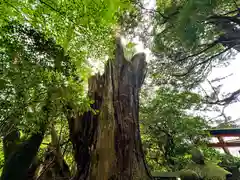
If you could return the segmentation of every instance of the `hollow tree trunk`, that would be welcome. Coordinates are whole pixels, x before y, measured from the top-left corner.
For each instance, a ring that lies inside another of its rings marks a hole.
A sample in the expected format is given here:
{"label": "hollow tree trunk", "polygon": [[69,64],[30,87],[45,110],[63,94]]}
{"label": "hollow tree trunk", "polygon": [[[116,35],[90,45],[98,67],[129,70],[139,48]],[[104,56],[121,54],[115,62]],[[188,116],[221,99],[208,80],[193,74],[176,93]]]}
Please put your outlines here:
{"label": "hollow tree trunk", "polygon": [[75,152],[75,159],[77,163],[78,169],[75,180],[130,180],[151,179],[147,169],[141,143],[139,125],[139,91],[144,79],[146,69],[145,54],[141,53],[135,55],[130,62],[125,59],[120,39],[116,40],[115,60],[108,62],[105,67],[105,73],[102,75],[97,75],[89,79],[89,96],[95,101],[91,108],[99,111],[95,113],[91,111],[86,112],[82,115],[68,113],[68,117],[70,133],[70,137],[73,144],[73,148]]}

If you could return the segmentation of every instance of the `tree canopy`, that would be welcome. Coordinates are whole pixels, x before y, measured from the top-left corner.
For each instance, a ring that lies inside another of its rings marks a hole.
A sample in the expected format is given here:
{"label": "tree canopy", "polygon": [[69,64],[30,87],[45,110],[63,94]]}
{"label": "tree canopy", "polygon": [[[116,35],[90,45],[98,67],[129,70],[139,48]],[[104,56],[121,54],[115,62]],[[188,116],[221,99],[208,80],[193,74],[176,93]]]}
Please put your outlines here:
{"label": "tree canopy", "polygon": [[[193,91],[207,76],[213,67],[227,61],[239,52],[239,13],[238,2],[227,0],[152,0],[153,6],[148,9],[143,1],[137,0],[34,0],[0,0],[0,132],[1,136],[0,155],[1,180],[13,180],[17,178],[36,180],[48,180],[60,178],[79,180],[86,179],[124,179],[151,179],[151,173],[155,171],[189,171],[192,164],[191,154],[192,147],[202,149],[205,158],[209,164],[218,164],[231,172],[230,163],[239,168],[239,159],[230,155],[224,155],[207,146],[210,137],[207,130],[213,127],[208,117],[196,114],[216,105],[226,105],[233,102],[239,94],[239,89],[223,99],[216,99],[216,96],[208,97]],[[141,53],[133,53],[134,45],[133,38],[139,38],[152,55]],[[104,73],[94,73],[95,68],[104,64]],[[130,42],[126,46],[120,41],[123,36]],[[200,173],[193,169],[193,175],[202,176],[205,171]]]}

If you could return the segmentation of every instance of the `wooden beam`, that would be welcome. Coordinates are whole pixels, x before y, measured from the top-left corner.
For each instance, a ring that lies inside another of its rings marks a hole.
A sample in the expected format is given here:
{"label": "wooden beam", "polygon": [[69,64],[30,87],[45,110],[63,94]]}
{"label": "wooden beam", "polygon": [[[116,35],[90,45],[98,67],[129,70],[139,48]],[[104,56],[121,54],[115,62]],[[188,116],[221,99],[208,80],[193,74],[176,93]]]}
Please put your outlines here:
{"label": "wooden beam", "polygon": [[222,143],[209,143],[208,146],[211,147],[216,147],[220,148],[227,147],[240,147],[240,143],[238,142],[226,142]]}
{"label": "wooden beam", "polygon": [[237,128],[232,129],[228,128],[229,129],[217,129],[209,130],[209,133],[213,136],[229,137],[239,137],[240,135],[240,129],[235,129]]}
{"label": "wooden beam", "polygon": [[240,137],[240,134],[222,134],[212,135],[211,133],[211,136],[216,137]]}
{"label": "wooden beam", "polygon": [[234,143],[239,142],[240,144],[240,139],[239,138],[237,139],[231,139],[224,142],[236,142]]}
{"label": "wooden beam", "polygon": [[[222,147],[225,153],[230,155],[230,153],[229,149],[225,146],[223,147]],[[223,144],[225,144],[223,137],[218,137],[219,142]]]}

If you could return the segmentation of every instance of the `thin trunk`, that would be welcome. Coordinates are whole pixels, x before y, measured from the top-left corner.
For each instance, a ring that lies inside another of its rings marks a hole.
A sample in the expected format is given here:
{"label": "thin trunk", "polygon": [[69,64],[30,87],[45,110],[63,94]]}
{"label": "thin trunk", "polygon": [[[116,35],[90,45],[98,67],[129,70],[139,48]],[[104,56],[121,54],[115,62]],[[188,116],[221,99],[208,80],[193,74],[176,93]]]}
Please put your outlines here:
{"label": "thin trunk", "polygon": [[52,126],[51,131],[51,144],[49,145],[47,150],[45,154],[45,157],[43,165],[41,169],[40,176],[36,179],[41,180],[45,180],[60,179],[64,180],[65,178],[66,180],[70,179],[71,174],[68,166],[64,159],[64,158],[61,151],[59,139],[56,131],[54,126]]}
{"label": "thin trunk", "polygon": [[96,75],[89,80],[89,95],[95,102],[91,107],[99,112],[95,114],[92,111],[86,112],[82,115],[72,113],[68,113],[70,136],[75,152],[75,158],[78,170],[75,179],[78,180],[132,180],[149,179],[150,175],[147,169],[144,156],[142,149],[139,126],[139,91],[144,79],[146,69],[145,54],[141,53],[135,55],[131,61],[127,61],[124,56],[123,49],[119,38],[116,42],[115,60],[108,62],[105,68],[105,73],[102,75]]}

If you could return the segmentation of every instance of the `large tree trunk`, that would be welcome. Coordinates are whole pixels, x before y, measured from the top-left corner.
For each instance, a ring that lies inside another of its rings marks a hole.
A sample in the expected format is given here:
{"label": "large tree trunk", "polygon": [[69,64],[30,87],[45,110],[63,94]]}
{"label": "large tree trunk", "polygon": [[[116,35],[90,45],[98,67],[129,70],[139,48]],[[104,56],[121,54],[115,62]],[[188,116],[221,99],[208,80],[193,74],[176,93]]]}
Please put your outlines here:
{"label": "large tree trunk", "polygon": [[146,69],[145,54],[141,53],[135,55],[130,62],[125,59],[120,39],[116,40],[115,60],[108,62],[105,67],[105,73],[102,75],[96,75],[89,80],[89,95],[95,102],[91,107],[99,112],[94,113],[93,111],[86,112],[82,115],[78,114],[68,113],[70,136],[75,153],[75,159],[77,163],[78,169],[75,179],[78,180],[130,180],[151,179],[147,169],[141,143],[139,124],[139,91],[144,79]]}

